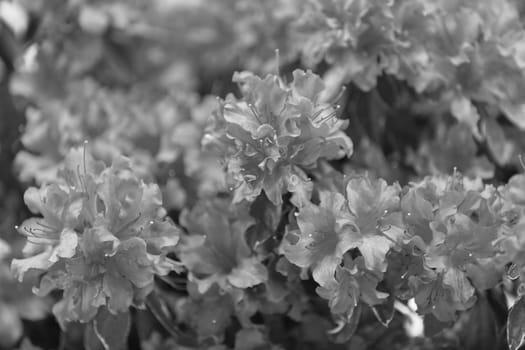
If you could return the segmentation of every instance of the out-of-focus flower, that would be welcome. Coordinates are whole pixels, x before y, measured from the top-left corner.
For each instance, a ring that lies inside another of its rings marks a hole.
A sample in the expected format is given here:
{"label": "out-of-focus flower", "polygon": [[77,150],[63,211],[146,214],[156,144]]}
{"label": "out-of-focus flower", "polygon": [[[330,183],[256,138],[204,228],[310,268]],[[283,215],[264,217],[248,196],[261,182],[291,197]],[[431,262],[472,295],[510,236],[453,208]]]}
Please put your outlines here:
{"label": "out-of-focus flower", "polygon": [[0,239],[0,347],[5,348],[10,348],[21,339],[24,331],[22,319],[36,321],[46,317],[51,310],[51,305],[49,300],[45,298],[40,298],[32,294],[31,289],[31,284],[27,283],[19,284],[13,277],[9,268],[9,264],[12,254],[10,245],[6,242]]}

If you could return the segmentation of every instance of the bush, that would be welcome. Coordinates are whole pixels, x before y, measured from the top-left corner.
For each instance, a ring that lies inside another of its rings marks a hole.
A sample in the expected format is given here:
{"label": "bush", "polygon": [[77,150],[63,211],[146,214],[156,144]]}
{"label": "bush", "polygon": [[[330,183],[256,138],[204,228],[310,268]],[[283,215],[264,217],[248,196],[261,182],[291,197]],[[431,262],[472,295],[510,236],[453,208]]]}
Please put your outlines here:
{"label": "bush", "polygon": [[2,218],[0,248],[0,349],[211,349],[518,349],[525,341],[525,173],[521,155],[525,150],[525,7],[517,0],[462,0],[309,0],[125,1],[16,1],[0,1],[2,77],[0,101],[5,116],[0,122]]}

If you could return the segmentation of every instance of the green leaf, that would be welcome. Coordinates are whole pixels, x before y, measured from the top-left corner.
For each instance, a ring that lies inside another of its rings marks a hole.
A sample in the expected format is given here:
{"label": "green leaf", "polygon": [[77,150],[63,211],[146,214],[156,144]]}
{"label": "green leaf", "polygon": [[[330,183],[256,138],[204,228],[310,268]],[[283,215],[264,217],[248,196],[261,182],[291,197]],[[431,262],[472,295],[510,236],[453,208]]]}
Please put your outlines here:
{"label": "green leaf", "polygon": [[517,350],[522,347],[523,344],[525,344],[525,298],[522,297],[516,302],[510,310],[507,322],[507,337],[508,345],[510,350]]}
{"label": "green leaf", "polygon": [[373,312],[377,319],[383,326],[388,327],[391,321],[393,320],[395,311],[394,306],[394,296],[390,295],[384,304],[374,305],[376,306],[370,306]]}
{"label": "green leaf", "polygon": [[354,310],[350,318],[341,324],[339,324],[337,328],[328,332],[329,337],[332,342],[339,344],[345,343],[352,338],[358,327],[362,309],[361,304],[358,304]]}
{"label": "green leaf", "polygon": [[[92,330],[104,350],[122,350],[126,348],[127,340],[130,329],[131,318],[129,312],[119,313],[115,315],[109,312],[106,308],[101,308],[92,323]],[[98,346],[96,347],[88,347],[92,350],[101,348]]]}
{"label": "green leaf", "polygon": [[104,348],[102,344],[96,335],[94,331],[93,322],[89,322],[86,326],[83,337],[84,348],[87,350],[104,350]]}
{"label": "green leaf", "polygon": [[150,293],[146,300],[146,306],[153,316],[160,324],[165,331],[169,333],[171,337],[181,344],[189,344],[194,345],[195,337],[192,335],[183,334],[180,329],[176,326],[177,322],[174,310],[172,309],[171,305],[175,305],[176,296],[171,293],[166,293],[157,289]]}
{"label": "green leaf", "polygon": [[427,314],[424,318],[424,328],[425,336],[428,337],[432,337],[439,334],[444,330],[449,328],[452,326],[453,322],[449,321],[445,321],[445,322],[440,320],[433,314]]}

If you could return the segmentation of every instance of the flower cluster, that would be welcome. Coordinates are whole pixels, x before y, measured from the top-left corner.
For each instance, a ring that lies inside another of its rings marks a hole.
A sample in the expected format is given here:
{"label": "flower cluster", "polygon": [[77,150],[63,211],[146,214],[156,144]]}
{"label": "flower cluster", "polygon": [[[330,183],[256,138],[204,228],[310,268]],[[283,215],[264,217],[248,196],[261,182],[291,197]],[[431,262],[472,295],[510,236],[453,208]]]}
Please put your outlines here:
{"label": "flower cluster", "polygon": [[[25,182],[35,181],[38,185],[56,180],[57,170],[61,168],[70,148],[81,146],[85,139],[90,142],[90,149],[94,157],[108,164],[121,155],[129,157],[135,173],[148,180],[157,180],[166,196],[166,207],[181,209],[188,197],[209,195],[225,189],[224,177],[217,160],[212,155],[202,151],[200,143],[210,111],[216,106],[215,100],[209,96],[201,100],[193,93],[149,95],[138,89],[125,92],[104,88],[91,79],[68,83],[68,93],[62,101],[57,96],[41,101],[38,109],[32,108],[27,110],[27,122],[21,140],[24,147],[16,156],[15,163],[20,179]],[[185,186],[184,182],[194,182],[189,186]],[[173,190],[178,193],[177,199]]]}
{"label": "flower cluster", "polygon": [[419,240],[425,271],[416,277],[410,279],[409,284],[413,288],[418,311],[423,314],[432,312],[440,321],[448,321],[454,319],[454,313],[458,310],[464,310],[472,306],[475,301],[475,290],[486,290],[492,288],[500,279],[503,266],[497,262],[496,256],[500,254],[495,245],[502,229],[502,222],[496,203],[498,197],[493,187],[484,187],[479,180],[472,182],[458,175],[448,177],[428,178],[419,183],[414,184],[402,200],[403,215],[407,229]]}
{"label": "flower cluster", "polygon": [[[404,299],[415,298],[420,314],[431,313],[441,321],[449,321],[455,318],[455,312],[471,307],[475,301],[475,289],[484,290],[491,288],[499,281],[505,257],[494,247],[504,229],[498,197],[494,188],[482,186],[481,181],[471,181],[458,174],[451,177],[429,177],[418,183],[414,183],[402,191],[398,185],[388,185],[382,180],[374,180],[366,176],[355,177],[345,180],[344,192],[319,191],[319,204],[310,203],[299,209],[290,225],[280,248],[287,259],[297,266],[311,269],[314,279],[319,285],[318,294],[328,300],[333,313],[349,319],[360,301],[372,306],[386,302],[387,296]],[[390,289],[381,291],[376,288],[380,282],[386,283]],[[391,267],[404,263],[404,268],[396,270]]]}
{"label": "flower cluster", "polygon": [[[122,350],[128,341],[140,342],[143,349],[167,348],[224,350],[383,348],[376,339],[387,339],[388,348],[410,348],[412,332],[397,332],[408,319],[421,321],[425,334],[455,324],[443,336],[452,342],[455,332],[470,332],[499,338],[507,314],[509,346],[516,350],[524,343],[525,293],[525,175],[518,174],[525,145],[525,58],[525,6],[516,0],[280,0],[154,1],[143,3],[123,0],[50,2],[0,1],[0,26],[8,16],[5,11],[26,12],[27,41],[16,64],[7,65],[0,85],[10,89],[0,89],[0,105],[24,108],[25,125],[7,122],[5,135],[21,131],[19,143],[3,142],[0,166],[14,168],[19,181],[6,175],[0,179],[0,188],[19,200],[4,197],[5,227],[28,218],[16,230],[26,239],[22,252],[7,234],[0,239],[0,279],[12,286],[5,267],[11,264],[13,274],[51,304],[62,329],[60,347],[76,349],[75,327],[82,328],[85,348]],[[31,298],[13,296],[0,289],[0,331],[11,329],[8,346],[27,337],[19,348],[29,347],[34,338],[21,332],[24,318],[37,319],[49,313],[45,304],[35,308],[37,315],[28,315],[22,304]],[[484,319],[481,332],[470,320],[493,312],[504,316]],[[462,333],[459,344],[467,349],[473,341]],[[13,252],[4,257],[2,238]],[[128,312],[130,307],[147,308],[148,312]],[[11,316],[15,327],[2,327]]]}
{"label": "flower cluster", "polygon": [[524,124],[521,116],[525,102],[523,93],[525,32],[514,1],[493,2],[489,0],[481,1],[449,1],[438,3],[417,0],[403,1],[334,1],[312,0],[304,13],[297,21],[298,30],[304,37],[303,58],[310,66],[324,59],[331,64],[334,73],[341,82],[353,82],[364,90],[369,90],[376,86],[378,77],[385,72],[407,82],[418,92],[440,92],[450,111],[457,119],[467,124],[476,132],[480,116],[471,101],[481,102],[498,108],[518,127],[523,128]]}
{"label": "flower cluster", "polygon": [[21,280],[27,272],[35,270],[42,275],[36,292],[42,296],[57,288],[64,291],[63,297],[53,308],[54,315],[61,321],[76,321],[87,322],[93,319],[100,307],[105,307],[112,313],[126,312],[131,305],[142,307],[147,295],[152,291],[154,274],[164,275],[176,268],[177,264],[165,255],[177,244],[180,230],[166,219],[162,205],[160,191],[157,185],[145,183],[135,175],[127,158],[116,158],[110,168],[94,160],[84,148],[73,149],[67,156],[58,181],[38,188],[31,187],[25,192],[24,201],[32,212],[43,216],[27,219],[17,230],[28,238],[24,251],[26,258],[12,260],[13,273]]}
{"label": "flower cluster", "polygon": [[291,84],[285,84],[281,78],[275,75],[268,75],[263,79],[248,72],[235,73],[233,80],[238,83],[243,96],[240,100],[230,95],[221,104],[221,108],[215,115],[215,123],[203,140],[205,146],[217,148],[225,159],[227,171],[231,175],[235,191],[234,202],[245,200],[252,201],[263,191],[273,204],[282,204],[282,195],[288,192],[293,193],[292,201],[299,206],[309,200],[313,186],[306,171],[316,168],[319,159],[338,159],[352,154],[353,148],[351,140],[343,131],[349,121],[337,119],[337,107],[326,101],[324,81],[312,72],[294,70]]}

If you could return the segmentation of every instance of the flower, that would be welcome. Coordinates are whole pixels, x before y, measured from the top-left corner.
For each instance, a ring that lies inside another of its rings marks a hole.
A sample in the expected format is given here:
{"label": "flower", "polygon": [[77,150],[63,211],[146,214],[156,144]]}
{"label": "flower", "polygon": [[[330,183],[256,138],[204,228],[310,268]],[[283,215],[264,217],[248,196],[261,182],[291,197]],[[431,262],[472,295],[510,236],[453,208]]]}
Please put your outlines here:
{"label": "flower", "polygon": [[420,245],[425,271],[417,276],[411,277],[409,283],[414,294],[419,313],[431,313],[441,321],[449,321],[453,319],[457,310],[465,310],[473,305],[476,299],[475,288],[482,290],[492,288],[499,280],[501,267],[495,258],[497,253],[495,243],[501,229],[502,221],[492,207],[494,191],[466,178],[457,173],[452,177],[428,177],[412,186],[402,200],[403,216],[411,233],[421,238]]}
{"label": "flower", "polygon": [[363,256],[366,267],[371,270],[384,272],[386,268],[386,255],[391,248],[399,244],[405,237],[405,232],[399,205],[399,196],[400,188],[398,184],[389,185],[382,179],[374,180],[365,175],[348,181],[346,188],[346,196],[350,213],[356,229],[351,231],[354,248],[357,247]]}
{"label": "flower", "polygon": [[342,260],[345,253],[355,245],[349,232],[354,227],[352,223],[348,221],[348,214],[346,210],[346,200],[340,193],[320,192],[321,200],[320,205],[310,204],[303,206],[296,216],[297,223],[288,226],[287,232],[282,242],[281,249],[288,260],[299,267],[312,269],[314,280],[322,286],[328,286],[335,282],[335,273]]}
{"label": "flower", "polygon": [[243,97],[241,101],[229,95],[221,104],[221,108],[215,114],[215,119],[203,141],[206,146],[217,149],[225,159],[228,172],[232,177],[235,203],[245,200],[252,201],[263,191],[274,204],[282,204],[282,195],[288,192],[293,193],[292,202],[299,206],[307,202],[312,193],[312,183],[308,177],[307,170],[316,168],[318,159],[338,159],[352,154],[352,142],[342,131],[349,123],[336,118],[337,109],[320,98],[325,88],[323,81],[313,73],[295,70],[292,83],[286,85],[279,76],[269,75],[262,79],[248,72],[235,73],[233,80],[239,84]]}
{"label": "flower", "polygon": [[131,305],[140,307],[153,287],[154,274],[164,275],[178,266],[165,255],[178,243],[179,229],[166,220],[158,185],[145,183],[133,172],[129,159],[121,157],[116,159],[109,168],[93,160],[84,145],[84,149],[74,149],[67,155],[64,167],[57,182],[43,186],[39,189],[31,188],[26,191],[25,202],[34,213],[41,213],[44,218],[29,218],[18,231],[27,236],[26,259],[13,259],[12,268],[14,273],[20,280],[28,270],[33,269],[43,273],[37,293],[43,296],[55,288],[64,290],[63,298],[54,306],[53,311],[61,323],[72,321],[88,322],[96,316],[99,307],[105,307],[113,314],[127,311]]}
{"label": "flower", "polygon": [[190,211],[186,210],[181,217],[181,222],[190,234],[181,236],[181,241],[177,249],[179,257],[182,263],[189,271],[189,280],[197,282],[199,293],[205,293],[212,285],[216,284],[224,290],[241,289],[251,287],[266,281],[268,277],[268,272],[258,256],[252,252],[246,241],[246,231],[255,224],[255,220],[249,215],[247,206],[231,204],[228,199],[216,199],[212,200],[202,200]]}

